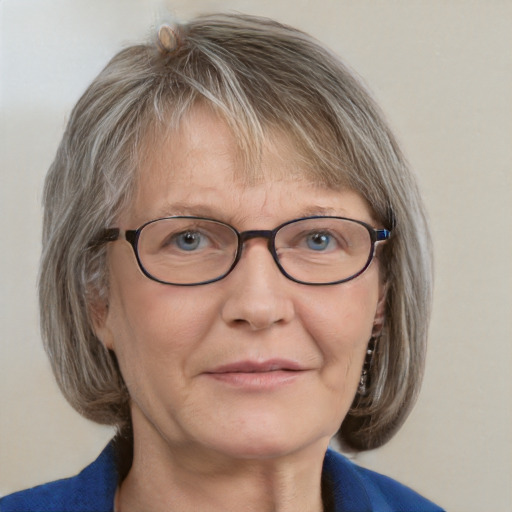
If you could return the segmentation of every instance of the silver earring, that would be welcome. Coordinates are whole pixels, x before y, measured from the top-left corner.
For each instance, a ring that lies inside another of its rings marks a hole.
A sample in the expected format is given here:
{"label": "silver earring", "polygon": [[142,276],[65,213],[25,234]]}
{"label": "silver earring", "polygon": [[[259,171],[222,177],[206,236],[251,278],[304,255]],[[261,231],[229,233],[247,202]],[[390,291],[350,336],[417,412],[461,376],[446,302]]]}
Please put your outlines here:
{"label": "silver earring", "polygon": [[369,374],[375,348],[377,337],[372,336],[369,341],[361,374],[358,389],[358,394],[362,396],[366,396],[368,391],[367,387],[369,384],[368,380],[369,378]]}

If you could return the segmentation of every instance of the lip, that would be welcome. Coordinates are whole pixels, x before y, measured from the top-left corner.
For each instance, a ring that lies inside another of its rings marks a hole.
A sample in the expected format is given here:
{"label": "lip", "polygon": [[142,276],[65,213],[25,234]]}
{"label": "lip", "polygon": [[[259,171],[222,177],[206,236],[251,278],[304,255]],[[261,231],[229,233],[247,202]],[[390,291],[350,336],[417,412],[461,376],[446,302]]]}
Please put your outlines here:
{"label": "lip", "polygon": [[206,373],[214,374],[231,373],[262,373],[280,371],[299,371],[307,369],[295,361],[284,359],[271,359],[263,361],[243,360],[218,366]]}
{"label": "lip", "polygon": [[249,390],[268,390],[277,388],[291,384],[306,373],[309,369],[304,367],[295,361],[283,359],[271,359],[264,361],[257,361],[245,360],[221,365],[204,373],[205,376],[222,383],[238,388]]}

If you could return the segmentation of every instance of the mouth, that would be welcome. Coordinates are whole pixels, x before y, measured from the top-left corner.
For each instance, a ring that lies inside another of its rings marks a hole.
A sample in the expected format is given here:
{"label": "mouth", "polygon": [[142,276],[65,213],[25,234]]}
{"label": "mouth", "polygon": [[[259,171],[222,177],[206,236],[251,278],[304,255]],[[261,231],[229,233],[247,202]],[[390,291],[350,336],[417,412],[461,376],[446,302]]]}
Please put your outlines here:
{"label": "mouth", "polygon": [[305,369],[298,363],[294,361],[282,359],[272,359],[265,361],[252,361],[248,360],[244,361],[240,361],[219,366],[210,371],[206,372],[211,374],[234,373],[266,373],[280,371],[304,371]]}
{"label": "mouth", "polygon": [[305,374],[309,370],[295,361],[280,359],[273,359],[265,361],[239,361],[216,367],[209,371],[205,372],[206,376],[211,378],[216,381],[238,388],[249,390],[266,390],[278,388],[292,383],[297,380],[300,376]]}

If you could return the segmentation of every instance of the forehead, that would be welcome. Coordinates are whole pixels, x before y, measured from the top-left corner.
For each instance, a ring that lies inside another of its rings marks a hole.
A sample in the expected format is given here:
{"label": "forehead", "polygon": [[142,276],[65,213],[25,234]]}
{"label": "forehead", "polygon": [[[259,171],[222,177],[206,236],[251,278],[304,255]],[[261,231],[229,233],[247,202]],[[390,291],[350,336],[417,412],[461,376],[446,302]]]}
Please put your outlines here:
{"label": "forehead", "polygon": [[[209,104],[197,104],[177,120],[173,120],[171,127],[161,127],[152,132],[143,142],[143,160],[138,172],[141,179],[150,172],[153,179],[159,176],[165,180],[172,174],[182,173],[208,161],[219,165],[223,163],[233,170],[233,180],[248,184],[268,179],[293,178],[304,179],[312,174],[312,169],[304,163],[303,151],[286,130],[275,127],[269,127],[264,134],[247,132],[259,132],[259,130],[238,125],[238,130],[231,125]],[[250,142],[245,141],[243,137],[250,138]]]}
{"label": "forehead", "polygon": [[[187,214],[229,218],[245,210],[247,216],[271,212],[280,209],[295,217],[311,214],[341,215],[348,213],[340,202],[343,196],[347,197],[349,191],[338,188],[329,188],[318,180],[306,165],[291,137],[281,131],[275,130],[267,132],[261,145],[261,150],[251,162],[250,170],[230,126],[209,108],[194,107],[177,126],[165,132],[146,138],[144,150],[138,172],[135,198],[130,211],[133,222],[142,222],[163,216]],[[369,209],[364,201],[358,198],[364,207],[356,212],[369,220]],[[290,206],[297,203],[297,214]]]}

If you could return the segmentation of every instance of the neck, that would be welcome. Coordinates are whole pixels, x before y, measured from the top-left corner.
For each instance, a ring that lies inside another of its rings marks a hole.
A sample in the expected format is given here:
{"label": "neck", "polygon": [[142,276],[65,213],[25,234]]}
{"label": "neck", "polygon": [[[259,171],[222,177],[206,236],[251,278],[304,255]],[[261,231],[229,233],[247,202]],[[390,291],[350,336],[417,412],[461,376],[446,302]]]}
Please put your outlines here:
{"label": "neck", "polygon": [[262,459],[230,457],[191,446],[173,446],[163,441],[157,444],[145,442],[144,438],[135,435],[133,464],[126,478],[118,490],[116,497],[116,512],[159,511],[185,512],[201,510],[212,512],[243,510],[249,512],[319,512],[323,510],[321,487],[322,465],[327,443],[323,441],[292,453]]}

